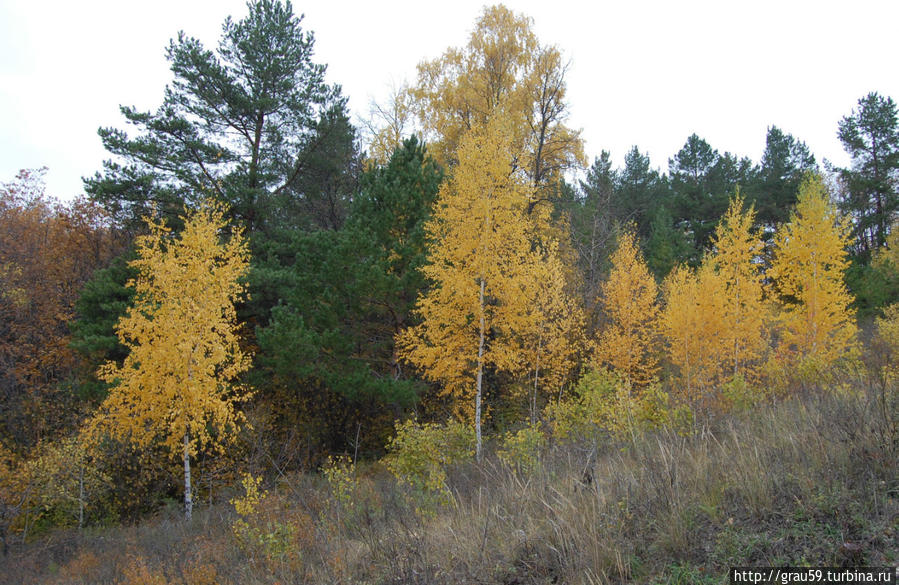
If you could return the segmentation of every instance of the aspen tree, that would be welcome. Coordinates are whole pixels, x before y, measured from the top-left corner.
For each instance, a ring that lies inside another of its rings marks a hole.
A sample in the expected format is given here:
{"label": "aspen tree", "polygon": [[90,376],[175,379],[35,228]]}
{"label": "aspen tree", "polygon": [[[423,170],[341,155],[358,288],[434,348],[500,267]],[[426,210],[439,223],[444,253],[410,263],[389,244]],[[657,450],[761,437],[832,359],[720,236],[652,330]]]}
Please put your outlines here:
{"label": "aspen tree", "polygon": [[246,286],[241,280],[248,271],[249,251],[240,230],[233,227],[228,241],[221,241],[227,226],[220,206],[207,202],[187,217],[184,231],[175,239],[163,224],[148,219],[149,234],[137,239],[138,258],[130,264],[140,272],[130,284],[136,293],[134,305],[116,326],[117,335],[130,352],[122,366],[109,362],[100,368],[98,375],[113,386],[93,427],[143,447],[159,440],[174,454],[183,457],[185,517],[190,521],[192,509],[190,458],[200,449],[209,447],[221,451],[243,417],[235,408],[236,401],[247,397],[247,389],[235,384],[236,377],[249,368],[250,357],[239,348],[234,302],[242,296]]}

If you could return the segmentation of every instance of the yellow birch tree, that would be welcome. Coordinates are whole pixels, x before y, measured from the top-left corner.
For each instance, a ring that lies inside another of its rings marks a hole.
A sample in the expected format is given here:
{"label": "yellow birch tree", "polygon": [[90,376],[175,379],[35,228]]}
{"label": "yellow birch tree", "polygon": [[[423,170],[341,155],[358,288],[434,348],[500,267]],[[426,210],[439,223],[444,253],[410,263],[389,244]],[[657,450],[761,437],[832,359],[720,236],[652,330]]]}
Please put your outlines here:
{"label": "yellow birch tree", "polygon": [[659,310],[658,301],[658,288],[637,245],[636,236],[632,229],[625,229],[619,236],[617,249],[611,256],[612,269],[608,279],[601,286],[600,302],[606,321],[595,348],[593,359],[594,369],[609,368],[636,389],[642,389],[652,383],[658,373],[657,344]]}
{"label": "yellow birch tree", "polygon": [[368,148],[369,164],[386,165],[393,153],[413,131],[413,99],[409,87],[404,84],[398,88],[394,86],[383,103],[371,101],[369,118],[362,122],[365,138]]}
{"label": "yellow birch tree", "polygon": [[[454,396],[463,404],[473,404],[477,455],[480,459],[483,379],[486,367],[515,374],[521,366],[515,333],[527,330],[526,292],[530,286],[525,270],[532,249],[527,237],[526,207],[529,191],[526,179],[513,170],[509,128],[502,118],[495,118],[487,126],[475,129],[464,137],[459,147],[459,160],[450,179],[441,186],[434,215],[426,226],[430,246],[427,263],[422,270],[432,284],[430,290],[419,298],[415,311],[422,321],[418,326],[407,329],[398,336],[397,344],[400,356],[422,370],[427,379],[441,383],[445,393]],[[471,413],[471,407],[465,407],[462,412]]]}
{"label": "yellow birch tree", "polygon": [[495,114],[508,117],[511,144],[515,153],[515,165],[522,168],[534,186],[552,185],[566,168],[586,163],[580,133],[566,126],[568,111],[565,80],[566,66],[557,47],[541,45],[534,32],[532,19],[514,12],[501,4],[484,8],[465,47],[448,49],[440,58],[418,64],[418,82],[412,89],[423,128],[438,161],[445,166],[452,166],[459,158],[456,151],[464,135],[472,128],[485,125]]}
{"label": "yellow birch tree", "polygon": [[817,369],[827,367],[842,357],[852,354],[856,348],[856,327],[851,304],[853,300],[844,283],[844,273],[848,266],[847,251],[851,238],[848,218],[842,217],[829,200],[827,189],[819,176],[810,174],[804,178],[799,190],[797,205],[788,222],[776,235],[776,248],[771,270],[775,288],[782,302],[780,319],[781,331],[780,352],[785,363]]}
{"label": "yellow birch tree", "polygon": [[143,447],[159,440],[174,454],[183,457],[185,516],[190,521],[192,509],[190,458],[197,450],[208,447],[220,450],[244,417],[235,408],[235,402],[247,397],[247,389],[234,383],[237,376],[248,368],[250,357],[239,348],[234,303],[246,290],[242,278],[248,271],[249,251],[240,230],[232,227],[230,238],[223,242],[223,234],[228,228],[221,207],[207,202],[187,217],[184,231],[174,239],[165,226],[148,218],[149,234],[137,239],[138,258],[131,263],[140,273],[129,285],[136,289],[135,304],[117,324],[116,331],[121,341],[130,351],[122,366],[110,362],[100,368],[98,375],[113,385],[93,427]]}

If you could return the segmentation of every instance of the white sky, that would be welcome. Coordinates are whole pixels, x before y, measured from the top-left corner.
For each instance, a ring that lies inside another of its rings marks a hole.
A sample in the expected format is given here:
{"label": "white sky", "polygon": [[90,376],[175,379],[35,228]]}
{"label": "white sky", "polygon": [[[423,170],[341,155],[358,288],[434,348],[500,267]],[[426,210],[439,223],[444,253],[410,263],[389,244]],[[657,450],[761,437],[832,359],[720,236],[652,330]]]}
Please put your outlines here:
{"label": "white sky", "polygon": [[[568,78],[571,126],[583,129],[589,159],[609,149],[617,166],[633,144],[650,154],[653,166],[666,170],[668,161],[694,131],[718,149],[760,160],[767,127],[772,124],[806,142],[820,163],[824,157],[841,166],[849,163],[836,136],[837,123],[870,90],[899,99],[899,2],[892,0],[817,1],[622,1],[588,4],[566,0],[545,2],[507,0],[506,5],[533,18],[540,42],[558,45],[571,63]],[[48,193],[67,200],[81,191],[81,178],[99,170],[106,154],[96,133],[98,126],[122,125],[119,103],[155,111],[171,78],[163,52],[180,29],[214,49],[225,17],[241,18],[247,10],[241,0],[159,0],[151,3],[120,0],[44,1],[0,0],[0,182],[10,181],[19,169],[48,165]],[[294,11],[305,14],[303,27],[316,33],[316,62],[328,64],[329,82],[341,84],[355,115],[367,115],[370,98],[383,98],[393,84],[414,79],[417,62],[439,56],[447,47],[464,45],[484,2],[464,0],[452,2],[395,1],[339,2],[295,3]]]}

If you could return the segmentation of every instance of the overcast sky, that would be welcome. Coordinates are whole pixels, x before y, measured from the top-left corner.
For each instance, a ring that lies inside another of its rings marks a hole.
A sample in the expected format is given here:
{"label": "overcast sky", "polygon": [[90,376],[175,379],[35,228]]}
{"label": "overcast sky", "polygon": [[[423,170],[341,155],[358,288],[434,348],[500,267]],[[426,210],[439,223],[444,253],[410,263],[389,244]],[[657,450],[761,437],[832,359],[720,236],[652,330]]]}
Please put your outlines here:
{"label": "overcast sky", "polygon": [[[609,149],[617,166],[633,144],[650,154],[653,165],[666,171],[668,161],[694,131],[717,149],[760,160],[767,126],[774,125],[806,142],[818,159],[849,164],[836,135],[838,119],[851,113],[858,99],[872,90],[899,100],[899,3],[894,0],[814,1],[626,1],[586,3],[555,0],[547,2],[507,1],[506,6],[532,17],[540,42],[559,46],[569,61],[570,126],[583,129],[589,159]],[[19,169],[48,166],[48,193],[67,199],[81,192],[81,177],[97,172],[105,155],[96,132],[99,126],[122,125],[119,103],[155,111],[171,78],[163,52],[180,29],[214,48],[226,15],[239,19],[246,13],[245,2],[237,0],[158,0],[152,3],[121,0],[42,1],[0,0],[0,183],[10,180]],[[327,64],[329,81],[341,84],[355,115],[366,115],[370,98],[384,98],[392,84],[414,79],[416,63],[439,56],[448,46],[463,46],[485,2],[460,0],[454,2],[344,1],[296,3],[293,10],[305,14],[304,28],[315,32],[316,61]]]}

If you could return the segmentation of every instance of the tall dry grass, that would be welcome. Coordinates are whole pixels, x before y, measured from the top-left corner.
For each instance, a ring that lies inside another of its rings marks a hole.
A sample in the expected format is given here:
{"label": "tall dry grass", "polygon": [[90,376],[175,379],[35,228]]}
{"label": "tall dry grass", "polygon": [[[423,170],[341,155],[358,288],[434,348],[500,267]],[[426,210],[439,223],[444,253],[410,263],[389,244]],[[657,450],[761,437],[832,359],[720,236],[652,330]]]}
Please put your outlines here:
{"label": "tall dry grass", "polygon": [[669,430],[633,434],[625,441],[587,441],[549,444],[536,467],[524,474],[488,455],[483,465],[463,464],[449,469],[450,504],[423,513],[379,465],[357,470],[352,500],[336,498],[321,475],[281,476],[263,501],[258,527],[287,526],[277,547],[240,545],[233,535],[234,509],[224,505],[200,510],[192,525],[184,525],[177,510],[165,511],[138,526],[84,533],[60,532],[16,550],[0,565],[0,581],[7,583],[193,584],[354,583],[417,584],[484,583],[511,584],[542,583],[724,583],[730,565],[896,565],[899,559],[899,397],[886,385],[842,382],[837,390],[822,391],[758,406],[737,414],[705,421],[686,437]]}

